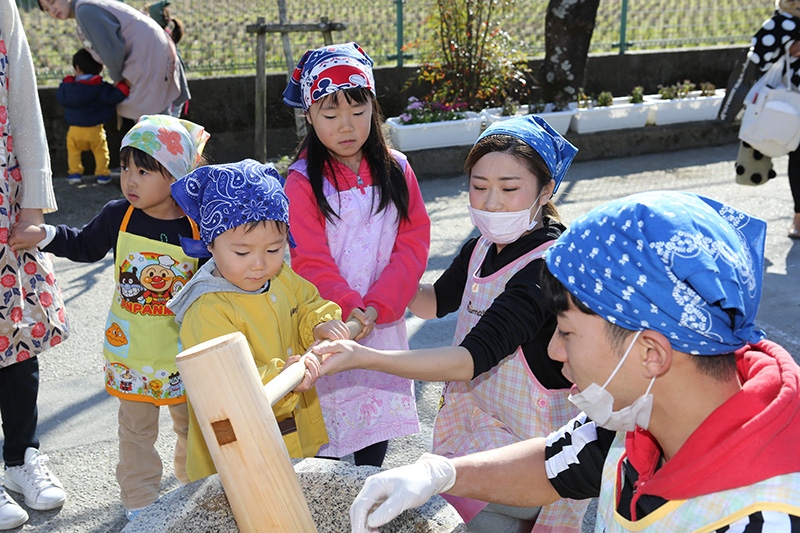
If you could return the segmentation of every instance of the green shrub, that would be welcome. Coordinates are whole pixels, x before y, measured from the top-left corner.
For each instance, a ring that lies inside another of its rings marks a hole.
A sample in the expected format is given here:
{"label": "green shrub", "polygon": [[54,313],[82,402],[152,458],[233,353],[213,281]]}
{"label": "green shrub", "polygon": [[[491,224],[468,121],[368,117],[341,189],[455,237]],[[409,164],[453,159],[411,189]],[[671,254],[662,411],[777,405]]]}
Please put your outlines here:
{"label": "green shrub", "polygon": [[643,103],[644,99],[644,88],[641,86],[635,86],[630,94],[629,102],[633,104],[638,104]]}
{"label": "green shrub", "polygon": [[613,96],[611,92],[607,91],[599,92],[596,102],[597,107],[607,107],[613,105]]}

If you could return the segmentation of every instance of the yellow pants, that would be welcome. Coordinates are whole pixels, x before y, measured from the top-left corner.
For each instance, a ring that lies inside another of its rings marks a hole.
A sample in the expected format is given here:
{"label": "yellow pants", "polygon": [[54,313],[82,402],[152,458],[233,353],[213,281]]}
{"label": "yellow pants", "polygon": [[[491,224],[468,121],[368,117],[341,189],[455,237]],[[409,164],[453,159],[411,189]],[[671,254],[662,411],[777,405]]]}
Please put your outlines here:
{"label": "yellow pants", "polygon": [[87,127],[71,125],[68,130],[67,137],[68,167],[68,173],[82,175],[84,170],[81,158],[82,151],[90,151],[95,155],[95,176],[108,176],[110,172],[109,167],[110,159],[106,133],[103,124]]}

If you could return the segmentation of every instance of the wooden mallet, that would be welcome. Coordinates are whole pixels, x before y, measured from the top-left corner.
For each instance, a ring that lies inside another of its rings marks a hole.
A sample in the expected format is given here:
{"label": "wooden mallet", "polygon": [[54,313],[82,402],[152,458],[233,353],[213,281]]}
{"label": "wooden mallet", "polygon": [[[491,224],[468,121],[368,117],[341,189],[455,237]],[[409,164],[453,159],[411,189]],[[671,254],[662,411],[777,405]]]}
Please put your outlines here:
{"label": "wooden mallet", "polygon": [[[317,531],[294,470],[271,406],[297,386],[306,374],[303,359],[287,368],[267,384],[263,385],[245,336],[238,331],[199,344],[178,354],[176,361],[205,441],[218,473],[240,531],[272,531],[305,533]],[[353,339],[360,330],[360,323],[347,322]]]}

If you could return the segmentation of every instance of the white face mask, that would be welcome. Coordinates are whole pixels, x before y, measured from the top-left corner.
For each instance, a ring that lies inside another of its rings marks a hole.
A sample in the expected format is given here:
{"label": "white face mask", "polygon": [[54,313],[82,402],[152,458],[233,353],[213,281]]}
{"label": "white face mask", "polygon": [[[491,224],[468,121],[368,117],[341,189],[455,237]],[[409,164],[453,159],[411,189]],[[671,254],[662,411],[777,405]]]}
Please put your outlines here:
{"label": "white face mask", "polygon": [[628,406],[618,411],[613,411],[614,397],[605,389],[621,367],[642,331],[637,331],[625,353],[610,376],[601,388],[593,382],[583,391],[569,396],[569,400],[600,426],[613,431],[633,431],[637,425],[646,430],[649,424],[653,402],[653,395],[649,394],[655,380],[653,376],[645,393]]}
{"label": "white face mask", "polygon": [[468,210],[472,222],[486,239],[497,244],[507,244],[515,241],[526,232],[534,228],[538,222],[538,216],[542,207],[539,200],[543,191],[541,191],[533,204],[538,206],[532,218],[529,213],[532,207],[524,210],[512,212],[493,212],[476,209],[468,204]]}

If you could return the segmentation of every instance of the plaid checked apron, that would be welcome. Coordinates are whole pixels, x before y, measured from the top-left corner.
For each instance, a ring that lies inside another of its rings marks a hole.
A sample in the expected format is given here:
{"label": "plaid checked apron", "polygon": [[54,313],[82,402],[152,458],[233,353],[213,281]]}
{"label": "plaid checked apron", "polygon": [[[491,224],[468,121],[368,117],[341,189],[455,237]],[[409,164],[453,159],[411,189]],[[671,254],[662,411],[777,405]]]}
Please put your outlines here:
{"label": "plaid checked apron", "polygon": [[[433,452],[450,458],[504,446],[533,437],[545,436],[565,424],[579,412],[568,400],[569,390],[548,390],[540,384],[528,366],[521,348],[501,361],[499,365],[469,382],[449,382],[445,384],[438,414],[435,422]],[[488,277],[479,277],[480,268],[492,243],[480,237],[469,262],[470,275],[462,299],[453,344],[458,344],[475,325],[514,275],[534,260],[541,259],[552,241],[544,243]],[[580,533],[583,514],[589,502],[562,500],[551,505],[543,507],[536,521],[535,532]],[[467,522],[486,506],[486,502],[444,495]]]}

